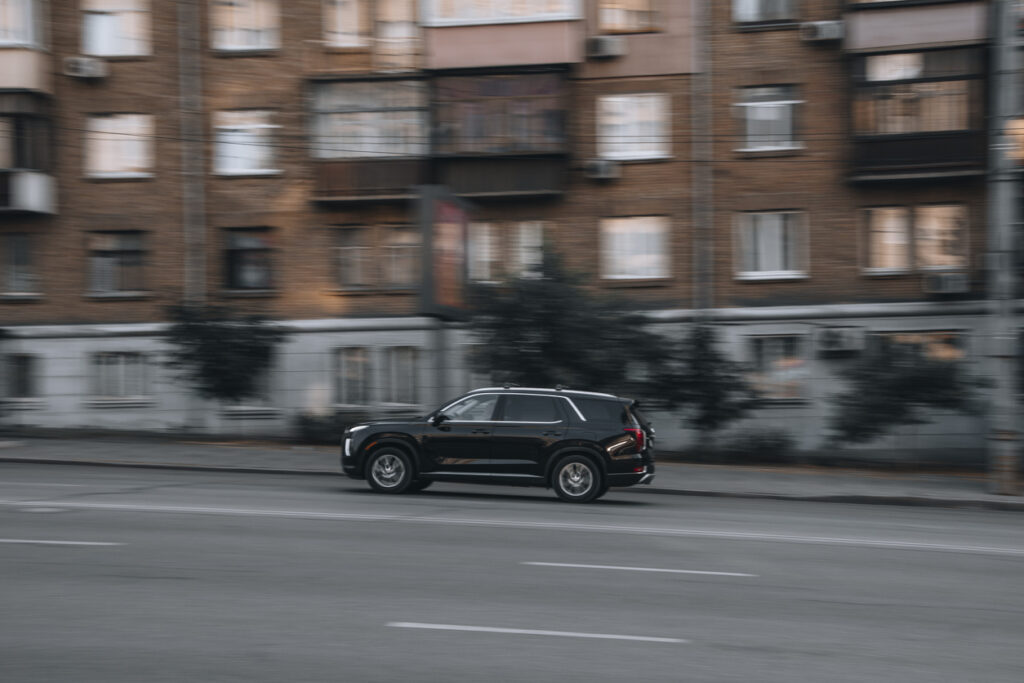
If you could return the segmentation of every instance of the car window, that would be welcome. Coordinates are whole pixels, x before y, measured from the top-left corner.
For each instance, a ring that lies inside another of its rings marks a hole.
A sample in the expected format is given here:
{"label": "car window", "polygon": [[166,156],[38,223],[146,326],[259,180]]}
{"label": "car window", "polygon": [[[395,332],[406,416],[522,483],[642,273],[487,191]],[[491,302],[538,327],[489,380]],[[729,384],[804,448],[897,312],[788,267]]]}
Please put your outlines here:
{"label": "car window", "polygon": [[513,422],[557,422],[562,420],[562,414],[556,403],[560,399],[544,396],[534,396],[508,395],[506,399],[503,415],[503,420]]}
{"label": "car window", "polygon": [[572,399],[587,421],[602,422],[610,422],[618,424],[630,424],[630,420],[623,404],[615,400],[606,400],[590,398],[580,398],[574,397]]}
{"label": "car window", "polygon": [[443,412],[449,419],[463,421],[488,421],[492,419],[498,398],[496,394],[486,394],[467,397],[446,408]]}

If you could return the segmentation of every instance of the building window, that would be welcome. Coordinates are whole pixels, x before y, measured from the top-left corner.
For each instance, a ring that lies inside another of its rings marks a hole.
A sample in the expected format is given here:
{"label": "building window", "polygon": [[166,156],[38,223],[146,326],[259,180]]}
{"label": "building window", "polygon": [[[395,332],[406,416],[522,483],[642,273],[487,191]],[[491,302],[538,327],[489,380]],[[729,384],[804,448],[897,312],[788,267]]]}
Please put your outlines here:
{"label": "building window", "polygon": [[325,0],[324,7],[324,23],[325,39],[328,46],[346,48],[369,47],[372,32],[372,23],[369,5],[369,0]]}
{"label": "building window", "polygon": [[556,152],[563,150],[565,145],[565,86],[562,76],[547,74],[438,77],[435,82],[436,100],[436,143],[438,152],[453,154],[465,153]]}
{"label": "building window", "polygon": [[975,48],[864,56],[855,63],[854,128],[856,134],[864,136],[973,130],[980,127],[984,103],[981,94],[981,54]]}
{"label": "building window", "polygon": [[314,112],[313,131],[315,157],[328,159],[387,158],[425,156],[428,150],[427,101],[425,83],[418,81],[382,81],[378,82],[337,82],[315,86],[313,101]]}
{"label": "building window", "polygon": [[741,88],[739,94],[740,100],[737,104],[742,122],[744,146],[738,151],[788,150],[802,147],[795,139],[796,109],[802,101],[796,99],[794,86],[762,86]]}
{"label": "building window", "polygon": [[516,276],[523,278],[539,278],[543,276],[544,246],[544,221],[525,221],[515,224],[513,257],[511,261]]}
{"label": "building window", "polygon": [[800,277],[806,275],[806,235],[804,213],[787,211],[783,212],[754,212],[738,214],[738,230],[737,277],[744,279],[758,279]]}
{"label": "building window", "polygon": [[566,20],[580,19],[579,0],[517,0],[513,2],[506,0],[423,0],[423,9],[424,25],[431,26],[485,24]]}
{"label": "building window", "polygon": [[795,19],[795,0],[733,0],[733,18],[735,22],[742,23],[778,22]]}
{"label": "building window", "polygon": [[86,153],[86,174],[91,177],[130,178],[151,176],[153,169],[153,116],[141,114],[110,114],[89,116],[87,124]]}
{"label": "building window", "polygon": [[42,14],[39,0],[0,0],[0,47],[22,47],[39,49],[43,48],[42,35]]}
{"label": "building window", "polygon": [[275,166],[274,130],[277,126],[271,123],[272,112],[260,110],[245,110],[241,111],[222,111],[214,113],[215,143],[215,171],[220,174],[238,175],[277,173]]}
{"label": "building window", "polygon": [[926,205],[915,207],[874,207],[866,210],[868,237],[867,270],[879,272],[905,272],[914,267],[926,270],[959,269],[967,266],[967,211],[964,205],[952,204],[948,205]]}
{"label": "building window", "polygon": [[601,219],[602,263],[602,277],[606,279],[623,280],[665,278],[669,277],[668,238],[669,218],[662,216],[645,216],[641,217]]}
{"label": "building window", "polygon": [[631,33],[646,32],[655,30],[656,16],[653,6],[655,0],[600,0],[598,7],[598,18],[600,30],[604,33]]}
{"label": "building window", "polygon": [[750,338],[751,367],[750,382],[761,397],[768,400],[797,400],[805,398],[805,392],[808,375],[808,370],[804,347],[804,337],[796,335],[760,336]]}
{"label": "building window", "polygon": [[9,399],[26,399],[38,397],[37,378],[37,357],[29,354],[8,354],[5,359],[3,376],[4,382],[4,396]]}
{"label": "building window", "polygon": [[335,349],[335,403],[345,405],[368,405],[370,401],[369,391],[370,361],[369,350],[364,347],[349,347]]}
{"label": "building window", "polygon": [[343,289],[360,288],[370,285],[369,273],[371,250],[368,238],[369,229],[352,227],[336,230],[334,252],[338,287]]}
{"label": "building window", "polygon": [[420,238],[418,230],[414,228],[396,227],[386,229],[386,234],[382,264],[382,276],[385,286],[396,288],[412,288],[418,285],[420,270]]}
{"label": "building window", "polygon": [[471,282],[492,282],[497,280],[499,264],[499,250],[498,237],[495,223],[471,222],[468,227],[468,277]]}
{"label": "building window", "polygon": [[227,289],[238,290],[265,290],[273,288],[274,284],[272,265],[272,250],[267,229],[235,229],[227,232],[226,264],[225,272],[226,278],[225,285]]}
{"label": "building window", "polygon": [[598,134],[598,153],[601,158],[623,160],[664,158],[670,155],[670,115],[669,96],[665,94],[649,93],[645,94],[614,95],[598,98],[597,126]]}
{"label": "building window", "polygon": [[211,23],[214,49],[227,51],[266,50],[278,48],[280,44],[279,27],[279,12],[277,0],[213,0]]}
{"label": "building window", "polygon": [[23,233],[7,233],[0,236],[0,256],[2,256],[2,293],[11,294],[20,294],[35,293],[37,289],[36,279],[32,261],[32,241],[30,235]]}
{"label": "building window", "polygon": [[913,349],[916,355],[929,360],[955,362],[963,360],[966,356],[965,335],[959,332],[951,331],[910,331],[906,332],[884,332],[871,335],[872,343],[880,345],[883,349],[889,345],[900,345],[904,348]]}
{"label": "building window", "polygon": [[134,398],[148,396],[148,374],[147,361],[144,354],[135,352],[104,352],[92,355],[92,390],[94,396],[108,398]]}
{"label": "building window", "polygon": [[387,404],[418,404],[417,387],[417,349],[413,347],[389,347],[382,349],[383,356],[381,386],[381,402]]}
{"label": "building window", "polygon": [[82,0],[83,20],[82,50],[84,54],[104,57],[141,56],[150,54],[150,0]]}
{"label": "building window", "polygon": [[0,169],[27,169],[45,171],[50,168],[50,121],[42,117],[27,115],[0,115]]}
{"label": "building window", "polygon": [[107,232],[89,234],[90,292],[96,294],[110,294],[144,291],[143,271],[144,263],[143,234],[139,232]]}
{"label": "building window", "polygon": [[419,40],[416,7],[415,0],[378,0],[377,5],[375,65],[379,68],[410,68],[415,66]]}

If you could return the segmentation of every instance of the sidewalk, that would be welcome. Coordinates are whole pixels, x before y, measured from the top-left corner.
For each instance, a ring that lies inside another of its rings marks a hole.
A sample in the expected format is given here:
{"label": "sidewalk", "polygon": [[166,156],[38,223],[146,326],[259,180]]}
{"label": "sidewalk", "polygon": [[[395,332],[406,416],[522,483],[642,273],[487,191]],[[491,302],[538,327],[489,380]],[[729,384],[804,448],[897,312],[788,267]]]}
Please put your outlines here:
{"label": "sidewalk", "polygon": [[[817,501],[957,507],[1024,511],[1024,497],[988,494],[984,475],[916,473],[806,467],[763,467],[659,462],[653,484],[632,489],[643,493]],[[338,449],[333,447],[190,441],[169,438],[102,437],[86,439],[33,438],[0,440],[0,461],[82,464],[256,472],[322,474],[340,476]]]}

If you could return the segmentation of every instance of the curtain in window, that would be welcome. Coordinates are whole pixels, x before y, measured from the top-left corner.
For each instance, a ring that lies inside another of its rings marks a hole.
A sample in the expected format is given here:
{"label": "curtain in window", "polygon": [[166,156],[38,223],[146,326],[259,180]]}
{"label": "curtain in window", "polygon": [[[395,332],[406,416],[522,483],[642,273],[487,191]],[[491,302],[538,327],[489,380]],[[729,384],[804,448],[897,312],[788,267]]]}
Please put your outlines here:
{"label": "curtain in window", "polygon": [[544,223],[540,221],[527,221],[516,224],[516,238],[515,261],[518,277],[534,278],[541,277],[543,272]]}
{"label": "curtain in window", "polygon": [[272,49],[279,47],[279,21],[277,0],[213,0],[212,11],[213,35],[213,44],[216,49],[239,50]]}
{"label": "curtain in window", "polygon": [[0,45],[30,47],[37,48],[42,47],[41,42],[39,7],[36,0],[0,0]]}
{"label": "curtain in window", "polygon": [[314,91],[314,123],[315,155],[320,158],[356,158],[424,156],[428,148],[428,137],[425,84],[418,81],[391,81],[376,83],[349,82],[325,84]]}
{"label": "curtain in window", "polygon": [[153,124],[151,115],[122,114],[121,115],[95,116],[89,118],[86,146],[86,172],[92,175],[147,173],[152,170],[152,156],[151,149]]}
{"label": "curtain in window", "polygon": [[376,30],[376,40],[375,61],[378,68],[410,68],[416,66],[417,42],[417,24],[415,0],[378,0],[378,12]]}
{"label": "curtain in window", "polygon": [[600,0],[598,12],[600,29],[605,32],[634,32],[650,30],[653,26],[654,14],[652,10],[652,0]]}
{"label": "curtain in window", "polygon": [[105,56],[145,55],[150,53],[149,42],[149,0],[83,0],[83,52],[88,55]]}
{"label": "curtain in window", "polygon": [[923,268],[958,268],[966,265],[966,253],[967,223],[966,207],[962,205],[932,205],[918,207],[915,212],[914,233],[917,264]]}
{"label": "curtain in window", "polygon": [[274,150],[272,134],[273,127],[270,122],[271,111],[252,111],[224,111],[215,113],[214,118],[216,145],[216,171],[227,173],[240,173],[248,171],[274,170]]}
{"label": "curtain in window", "polygon": [[771,273],[798,272],[803,270],[802,247],[800,214],[791,212],[774,212],[770,213],[749,213],[741,216],[741,250],[740,271],[747,273]]}
{"label": "curtain in window", "polygon": [[602,277],[610,279],[640,279],[668,277],[668,259],[667,248],[668,218],[661,216],[602,219],[601,223],[602,243]]}
{"label": "curtain in window", "polygon": [[638,159],[663,157],[669,155],[668,95],[651,93],[607,96],[598,99],[598,151],[601,158],[616,159]]}
{"label": "curtain in window", "polygon": [[909,268],[910,250],[909,211],[903,207],[870,208],[866,211],[869,236],[869,245],[868,268],[901,270]]}
{"label": "curtain in window", "polygon": [[325,0],[324,13],[325,38],[328,45],[335,47],[364,47],[369,45],[370,23],[369,9],[367,0]]}

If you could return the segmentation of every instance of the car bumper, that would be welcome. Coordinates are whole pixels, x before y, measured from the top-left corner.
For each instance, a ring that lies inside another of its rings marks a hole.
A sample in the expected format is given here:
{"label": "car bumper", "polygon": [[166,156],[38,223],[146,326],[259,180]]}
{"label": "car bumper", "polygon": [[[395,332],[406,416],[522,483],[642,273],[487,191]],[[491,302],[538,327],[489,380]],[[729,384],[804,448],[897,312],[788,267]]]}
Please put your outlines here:
{"label": "car bumper", "polygon": [[643,471],[624,473],[611,473],[607,475],[609,486],[620,487],[649,484],[654,480],[655,470],[653,463],[643,466]]}

